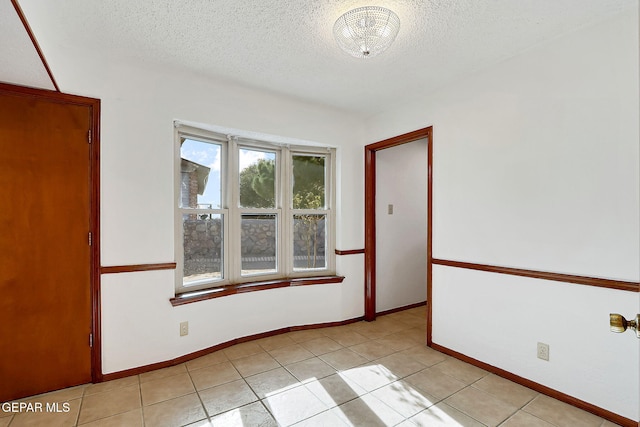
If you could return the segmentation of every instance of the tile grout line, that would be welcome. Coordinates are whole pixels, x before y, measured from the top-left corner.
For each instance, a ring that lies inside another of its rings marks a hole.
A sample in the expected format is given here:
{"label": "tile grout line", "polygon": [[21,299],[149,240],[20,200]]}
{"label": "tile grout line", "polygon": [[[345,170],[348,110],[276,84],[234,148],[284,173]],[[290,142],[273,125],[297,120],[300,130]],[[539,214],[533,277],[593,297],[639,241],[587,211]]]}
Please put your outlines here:
{"label": "tile grout line", "polygon": [[[267,397],[261,398],[251,385],[246,381],[246,377],[241,374],[242,378],[256,396],[258,398],[258,402],[264,407],[271,416],[278,426],[280,426],[280,422],[276,418],[276,416],[268,405],[266,405],[264,401]],[[254,375],[258,375],[267,372],[282,368],[291,375],[302,385],[303,385],[292,373],[288,371],[286,367],[283,365],[274,357],[263,347],[258,343],[258,344],[264,351],[267,354],[274,360],[278,363],[279,367],[274,368],[263,372],[254,374]]]}
{"label": "tile grout line", "polygon": [[[488,374],[481,377],[457,391],[453,393],[445,398],[447,399],[471,387],[478,382],[488,376],[492,374],[488,372]],[[443,398],[442,402],[453,408],[472,419],[483,425],[487,425],[476,418],[470,414],[469,414],[460,408],[447,404]],[[506,419],[501,421],[497,426],[501,425],[503,423],[508,419],[514,415],[518,410],[515,411],[515,412],[509,415]],[[491,396],[496,398],[502,401],[502,400],[490,393],[484,392]],[[450,375],[448,376],[458,380],[460,380]],[[485,392],[477,388],[474,389]],[[448,375],[444,371],[443,374]]]}
{"label": "tile grout line", "polygon": [[75,422],[73,425],[76,427],[79,425],[80,414],[82,410],[84,402],[84,398],[86,391],[86,386],[85,386],[82,391],[82,395],[80,397],[80,401],[77,416],[76,414]]}
{"label": "tile grout line", "polygon": [[[323,402],[319,398],[315,393],[307,387],[305,383],[302,382],[297,378],[281,363],[274,357],[270,354],[268,350],[263,347],[258,342],[258,344],[265,352],[267,354],[278,363],[279,367],[283,368],[284,370],[290,374],[298,381],[300,385],[296,387],[303,386],[308,391],[317,399],[318,399],[325,408],[323,411],[300,420],[295,423],[298,423],[304,421],[321,414],[343,405],[347,403],[362,397],[363,396],[358,396],[341,403],[341,404],[334,407],[329,407]],[[312,352],[310,353],[314,356],[307,359],[303,359],[303,361],[311,359],[315,357],[316,358],[326,363],[334,369],[337,369],[335,374],[339,374],[342,370],[339,370],[328,362],[323,360],[321,357],[323,354],[327,354],[332,352],[325,353],[318,355]],[[267,405],[265,405],[263,401],[267,398],[262,398],[258,397],[260,401],[267,409],[272,415],[275,420],[275,416],[272,412]],[[336,342],[341,348],[335,351],[339,351],[343,349],[348,349],[349,347],[344,346]],[[324,337],[328,338],[335,342],[335,340],[329,336],[323,333]],[[370,363],[381,358],[370,360],[364,363]],[[280,368],[275,368],[262,372],[262,373],[271,371]],[[255,395],[255,390],[249,386]],[[243,378],[246,384],[246,377],[243,376]],[[374,340],[367,338],[368,341],[374,341]],[[395,412],[396,412],[393,408],[389,408]],[[399,353],[397,351],[391,354]],[[364,394],[369,394],[372,392],[368,392]],[[307,351],[310,351],[303,346]],[[369,359],[366,356],[365,359]],[[406,419],[403,415],[403,419]],[[257,373],[256,375],[261,373]]]}
{"label": "tile grout line", "polygon": [[[363,388],[367,392],[362,395],[359,395],[340,403],[334,407],[329,408],[315,415],[316,416],[320,414],[337,408],[355,400],[360,399],[364,396],[368,395],[379,400],[373,393],[378,390],[396,382],[401,381],[410,375],[406,375],[403,377],[399,377],[395,380],[388,384],[382,385],[370,391],[367,391]],[[366,365],[387,357],[391,356],[395,354],[399,354],[405,349],[401,350],[397,350],[387,355],[372,359],[370,359],[354,350],[351,350],[351,347],[355,346],[360,344],[356,344],[352,346],[343,346],[343,349],[348,349],[352,351],[356,354],[368,360],[361,364],[348,369]],[[403,418],[403,420],[408,420],[412,417],[406,417],[387,404],[385,402],[381,401],[382,404],[389,408],[389,409]],[[315,357],[323,361],[336,370],[335,374],[339,374],[344,371],[337,368],[330,363],[321,358],[321,355],[319,355]],[[367,338],[367,342],[377,341],[386,337],[393,334],[393,332],[375,339],[372,339],[365,336]],[[416,372],[416,373],[429,368],[443,362],[442,361],[430,366],[424,365],[424,368]],[[431,407],[443,401],[445,399],[442,399],[423,409],[424,411]],[[312,394],[317,397],[314,392],[310,390]],[[414,347],[420,346],[417,342]],[[361,385],[358,386],[362,387]]]}
{"label": "tile grout line", "polygon": [[142,419],[142,421],[143,427],[146,426],[145,412],[144,407],[144,402],[142,396],[142,384],[140,375],[136,375],[137,377],[137,382],[139,393],[140,404],[140,408]]}
{"label": "tile grout line", "polygon": [[[515,411],[508,416],[497,425],[498,427],[502,425],[510,419],[514,417],[518,412],[522,411],[537,418],[544,422],[557,427],[556,425],[547,420],[541,418],[524,410],[525,407],[540,395],[540,393],[536,392],[535,396],[528,400],[520,406],[514,405],[516,407]],[[447,397],[448,398],[463,391],[471,387],[478,391],[483,392],[499,400],[504,403],[509,404],[509,403],[494,394],[484,390],[477,387],[472,387],[478,382],[485,378],[495,374],[488,373],[488,374],[478,379],[452,394]],[[469,414],[460,409],[453,407],[462,413],[479,422],[485,424],[478,420]]]}
{"label": "tile grout line", "polygon": [[[207,409],[200,395],[200,391],[197,388],[193,379],[191,375],[191,371],[190,371],[185,362],[185,368],[189,376],[189,378],[203,410],[205,415],[205,420],[206,418],[207,422],[212,423],[212,421]],[[197,420],[193,422],[198,422],[203,420]]]}
{"label": "tile grout line", "polygon": [[[262,349],[264,354],[266,354],[271,358],[277,362],[278,367],[261,372],[251,375],[246,375],[240,374],[240,375],[244,382],[252,391],[256,396],[261,404],[266,407],[267,410],[273,417],[275,420],[275,416],[269,408],[264,402],[267,398],[260,398],[255,391],[247,381],[247,378],[253,376],[283,368],[284,370],[295,378],[298,384],[295,388],[302,386],[308,391],[315,397],[318,399],[320,398],[308,388],[306,384],[298,379],[279,361],[269,352],[269,350],[259,343],[256,344]],[[376,358],[371,359],[351,349],[352,346],[345,346],[339,343],[337,343],[341,348],[335,351],[339,351],[343,349],[349,349],[354,352],[360,356],[365,358],[367,361],[362,364],[356,366],[361,366],[392,355],[400,353],[403,350],[396,350],[391,354]],[[332,352],[323,353],[319,355],[311,352],[312,356],[292,363],[295,363],[311,359],[316,358],[328,364],[331,368],[337,371],[333,374],[339,374],[343,371],[337,368],[330,363],[321,358],[322,355],[327,354]],[[363,396],[358,396],[341,403],[341,404],[334,407],[328,407],[324,402],[320,401],[325,407],[325,409],[317,414],[311,416],[296,422],[301,422],[308,419],[326,412],[352,401],[362,397]],[[384,338],[390,336],[395,332],[391,332],[375,339],[364,336],[367,340],[366,342],[373,342]],[[234,360],[241,360],[249,357],[257,355],[261,353],[257,353],[252,355],[248,355],[244,357],[235,359],[230,361],[235,369],[239,372],[237,367],[234,362]],[[333,338],[325,333],[321,332],[323,336],[334,341],[336,341]],[[299,343],[295,342],[291,345],[298,345],[308,351],[304,346]],[[276,350],[280,348],[288,347],[286,345],[281,347],[277,347],[271,350]],[[410,325],[406,325],[408,326],[401,331],[411,329]],[[373,390],[368,392],[364,395],[372,395]],[[395,381],[398,381],[407,376],[399,378]],[[425,369],[429,368],[425,364]],[[396,412],[393,408],[389,408],[395,412]],[[403,419],[409,419],[407,418],[403,416]],[[415,346],[419,345],[417,342]],[[203,405],[205,404],[201,401]],[[385,386],[381,386],[380,388]]]}
{"label": "tile grout line", "polygon": [[142,379],[140,374],[139,374],[135,376],[137,376],[138,387],[140,392],[140,405],[141,403],[140,411],[142,419],[142,427],[146,427],[147,423],[146,417],[145,416],[144,403],[142,400]]}

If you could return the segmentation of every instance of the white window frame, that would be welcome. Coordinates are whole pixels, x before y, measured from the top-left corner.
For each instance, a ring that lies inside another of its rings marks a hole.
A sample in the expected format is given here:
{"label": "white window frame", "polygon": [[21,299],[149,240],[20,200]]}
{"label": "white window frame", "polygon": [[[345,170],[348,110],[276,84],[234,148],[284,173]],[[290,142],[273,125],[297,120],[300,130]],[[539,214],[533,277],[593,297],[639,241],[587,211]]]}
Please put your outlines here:
{"label": "white window frame", "polygon": [[[293,145],[255,140],[203,130],[184,125],[176,126],[174,134],[175,143],[174,168],[175,193],[174,198],[175,214],[176,294],[211,288],[215,288],[244,283],[335,275],[335,216],[336,152],[335,148],[329,147]],[[222,189],[221,206],[217,209],[190,209],[181,207],[181,162],[181,138],[188,138],[222,145],[221,160],[221,181]],[[203,279],[187,286],[183,285],[184,257],[183,214],[195,211],[199,213],[222,215],[223,219],[222,270],[223,280]],[[276,258],[276,273],[241,275],[241,240],[233,236],[240,236],[242,214],[273,214],[277,215]],[[273,209],[267,208],[240,208],[239,197],[239,152],[240,148],[245,148],[276,153],[276,184],[275,195],[276,205]],[[326,157],[325,166],[325,209],[302,210],[293,208],[292,155],[317,155]],[[293,217],[298,214],[316,214],[325,215],[325,256],[326,268],[294,270],[294,224]]]}

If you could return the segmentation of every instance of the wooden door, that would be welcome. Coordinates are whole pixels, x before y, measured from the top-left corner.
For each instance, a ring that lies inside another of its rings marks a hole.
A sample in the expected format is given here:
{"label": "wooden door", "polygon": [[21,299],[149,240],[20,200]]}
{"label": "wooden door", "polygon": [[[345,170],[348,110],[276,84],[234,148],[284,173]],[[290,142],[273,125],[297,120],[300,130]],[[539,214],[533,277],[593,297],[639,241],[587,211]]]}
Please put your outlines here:
{"label": "wooden door", "polygon": [[90,228],[91,198],[90,147],[88,133],[91,123],[91,109],[85,105],[77,105],[32,95],[0,91],[0,402],[92,381],[90,335],[92,330],[91,267],[92,258],[88,238]]}

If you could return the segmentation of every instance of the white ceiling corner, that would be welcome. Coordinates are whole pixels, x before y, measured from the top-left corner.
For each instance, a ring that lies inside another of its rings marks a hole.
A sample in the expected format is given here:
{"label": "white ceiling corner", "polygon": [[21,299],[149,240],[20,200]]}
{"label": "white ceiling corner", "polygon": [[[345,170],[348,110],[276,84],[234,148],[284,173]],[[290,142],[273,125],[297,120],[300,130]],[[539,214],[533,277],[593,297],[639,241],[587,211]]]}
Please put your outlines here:
{"label": "white ceiling corner", "polygon": [[0,82],[52,90],[55,88],[32,42],[11,2],[7,0],[0,2]]}

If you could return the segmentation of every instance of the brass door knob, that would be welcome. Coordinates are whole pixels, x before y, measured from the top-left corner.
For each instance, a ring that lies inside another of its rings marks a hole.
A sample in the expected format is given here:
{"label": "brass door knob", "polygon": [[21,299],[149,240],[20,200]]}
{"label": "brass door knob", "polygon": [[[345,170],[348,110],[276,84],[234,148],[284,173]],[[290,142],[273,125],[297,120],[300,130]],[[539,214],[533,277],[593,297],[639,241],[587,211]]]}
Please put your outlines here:
{"label": "brass door knob", "polygon": [[636,315],[635,319],[629,320],[625,319],[625,317],[619,314],[611,313],[610,316],[610,330],[613,332],[620,333],[624,332],[628,329],[634,330],[638,338],[640,338],[640,330],[638,326],[640,323],[640,314]]}

